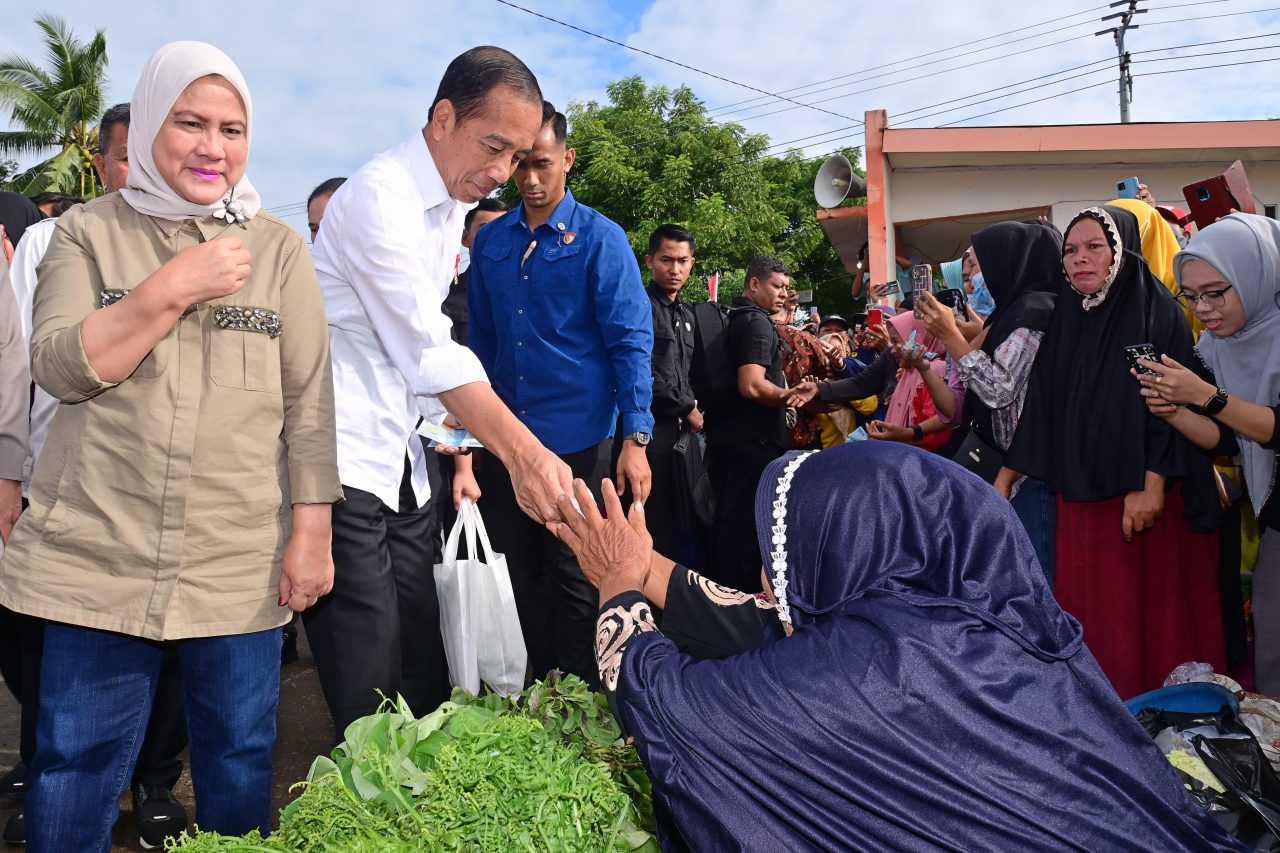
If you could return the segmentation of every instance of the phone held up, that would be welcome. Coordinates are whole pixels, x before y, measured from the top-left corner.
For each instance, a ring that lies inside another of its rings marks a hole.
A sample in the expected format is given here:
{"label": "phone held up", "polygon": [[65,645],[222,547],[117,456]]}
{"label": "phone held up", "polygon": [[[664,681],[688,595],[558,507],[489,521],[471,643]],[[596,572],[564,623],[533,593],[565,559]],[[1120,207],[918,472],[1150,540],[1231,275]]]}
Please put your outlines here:
{"label": "phone held up", "polygon": [[1117,183],[1117,198],[1122,199],[1137,199],[1139,190],[1139,181],[1137,177],[1130,177],[1118,182]]}
{"label": "phone held up", "polygon": [[1237,160],[1221,175],[1187,185],[1183,189],[1184,197],[1187,201],[1191,216],[1198,228],[1202,229],[1235,211],[1251,214],[1257,213],[1254,198],[1242,162]]}
{"label": "phone held up", "polygon": [[884,324],[884,317],[882,308],[871,308],[867,310],[866,319],[866,324],[868,328],[878,326]]}
{"label": "phone held up", "polygon": [[932,292],[932,267],[928,264],[916,264],[911,267],[911,275],[913,290],[913,313],[916,318],[920,318],[921,293]]}
{"label": "phone held up", "polygon": [[1131,368],[1140,373],[1151,375],[1158,375],[1156,371],[1139,364],[1139,359],[1158,363],[1158,358],[1154,346],[1148,342],[1143,344],[1131,345],[1124,347],[1124,351]]}
{"label": "phone held up", "polygon": [[968,321],[967,308],[967,296],[962,289],[949,288],[941,290],[934,296],[938,302],[951,308],[954,315],[958,321]]}

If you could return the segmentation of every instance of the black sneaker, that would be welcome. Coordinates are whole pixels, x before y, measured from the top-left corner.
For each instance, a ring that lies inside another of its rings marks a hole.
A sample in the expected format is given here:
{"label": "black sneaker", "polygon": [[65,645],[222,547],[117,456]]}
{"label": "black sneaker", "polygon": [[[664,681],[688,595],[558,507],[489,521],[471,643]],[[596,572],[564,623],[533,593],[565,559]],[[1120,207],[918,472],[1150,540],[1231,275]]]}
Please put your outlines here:
{"label": "black sneaker", "polygon": [[25,824],[23,810],[19,809],[18,811],[12,814],[6,823],[2,835],[3,841],[9,844],[20,845],[25,844]]}
{"label": "black sneaker", "polygon": [[146,849],[154,849],[163,846],[166,837],[175,837],[187,828],[187,813],[168,788],[153,785],[135,784],[132,790],[133,812],[140,845]]}
{"label": "black sneaker", "polygon": [[0,797],[16,799],[25,797],[29,789],[28,769],[24,762],[19,762],[16,766],[0,777]]}

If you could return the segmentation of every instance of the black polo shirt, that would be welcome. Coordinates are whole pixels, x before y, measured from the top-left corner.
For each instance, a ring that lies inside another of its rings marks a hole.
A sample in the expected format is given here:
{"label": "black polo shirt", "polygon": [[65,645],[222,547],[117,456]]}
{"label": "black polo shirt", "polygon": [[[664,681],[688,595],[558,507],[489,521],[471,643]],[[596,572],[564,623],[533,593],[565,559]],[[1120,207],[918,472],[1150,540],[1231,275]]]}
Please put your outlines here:
{"label": "black polo shirt", "polygon": [[[746,298],[739,296],[733,300],[729,316],[727,352],[735,377],[740,366],[754,364],[764,366],[767,380],[780,387],[785,387],[781,341],[770,314]],[[771,443],[784,450],[788,447],[785,409],[762,405],[740,397],[735,389],[714,421],[708,424],[708,440],[715,444]]]}

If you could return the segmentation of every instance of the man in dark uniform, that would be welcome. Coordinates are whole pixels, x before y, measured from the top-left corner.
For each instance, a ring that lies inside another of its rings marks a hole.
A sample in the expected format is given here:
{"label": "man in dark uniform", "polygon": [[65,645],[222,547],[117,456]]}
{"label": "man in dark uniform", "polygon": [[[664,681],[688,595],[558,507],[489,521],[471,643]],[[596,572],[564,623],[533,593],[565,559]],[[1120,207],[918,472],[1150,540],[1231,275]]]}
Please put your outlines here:
{"label": "man in dark uniform", "polygon": [[734,298],[729,316],[727,354],[736,378],[736,387],[707,424],[708,444],[707,467],[716,495],[712,565],[707,576],[718,582],[746,592],[761,591],[761,561],[756,532],[754,506],[756,487],[766,466],[787,450],[787,411],[791,397],[784,378],[781,342],[771,316],[784,307],[790,276],[785,263],[774,257],[762,255],[753,260],[746,271],[746,283],[742,295]]}
{"label": "man in dark uniform", "polygon": [[651,306],[654,332],[652,413],[654,418],[653,436],[647,450],[652,479],[650,498],[645,505],[647,524],[656,552],[675,559],[679,527],[677,516],[676,482],[672,450],[683,429],[697,434],[703,427],[703,414],[698,407],[690,381],[690,373],[694,344],[694,316],[690,307],[678,298],[690,275],[694,262],[695,243],[693,235],[683,227],[665,223],[651,234],[645,263],[653,278],[647,290]]}

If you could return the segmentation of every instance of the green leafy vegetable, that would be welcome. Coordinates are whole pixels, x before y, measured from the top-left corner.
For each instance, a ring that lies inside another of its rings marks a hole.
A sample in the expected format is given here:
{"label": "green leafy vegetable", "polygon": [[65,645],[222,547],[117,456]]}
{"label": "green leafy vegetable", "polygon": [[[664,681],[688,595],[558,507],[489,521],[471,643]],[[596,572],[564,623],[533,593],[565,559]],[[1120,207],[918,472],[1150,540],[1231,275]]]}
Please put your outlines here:
{"label": "green leafy vegetable", "polygon": [[338,748],[314,761],[299,797],[281,812],[280,827],[264,840],[255,834],[239,838],[197,832],[167,843],[166,849],[239,853],[298,851],[305,853],[401,853],[405,851],[551,851],[555,853],[656,852],[650,784],[633,746],[623,737],[603,695],[593,694],[582,680],[554,672],[517,697],[473,696],[460,690],[431,714],[416,719],[402,698],[386,701],[378,713],[353,722]]}

